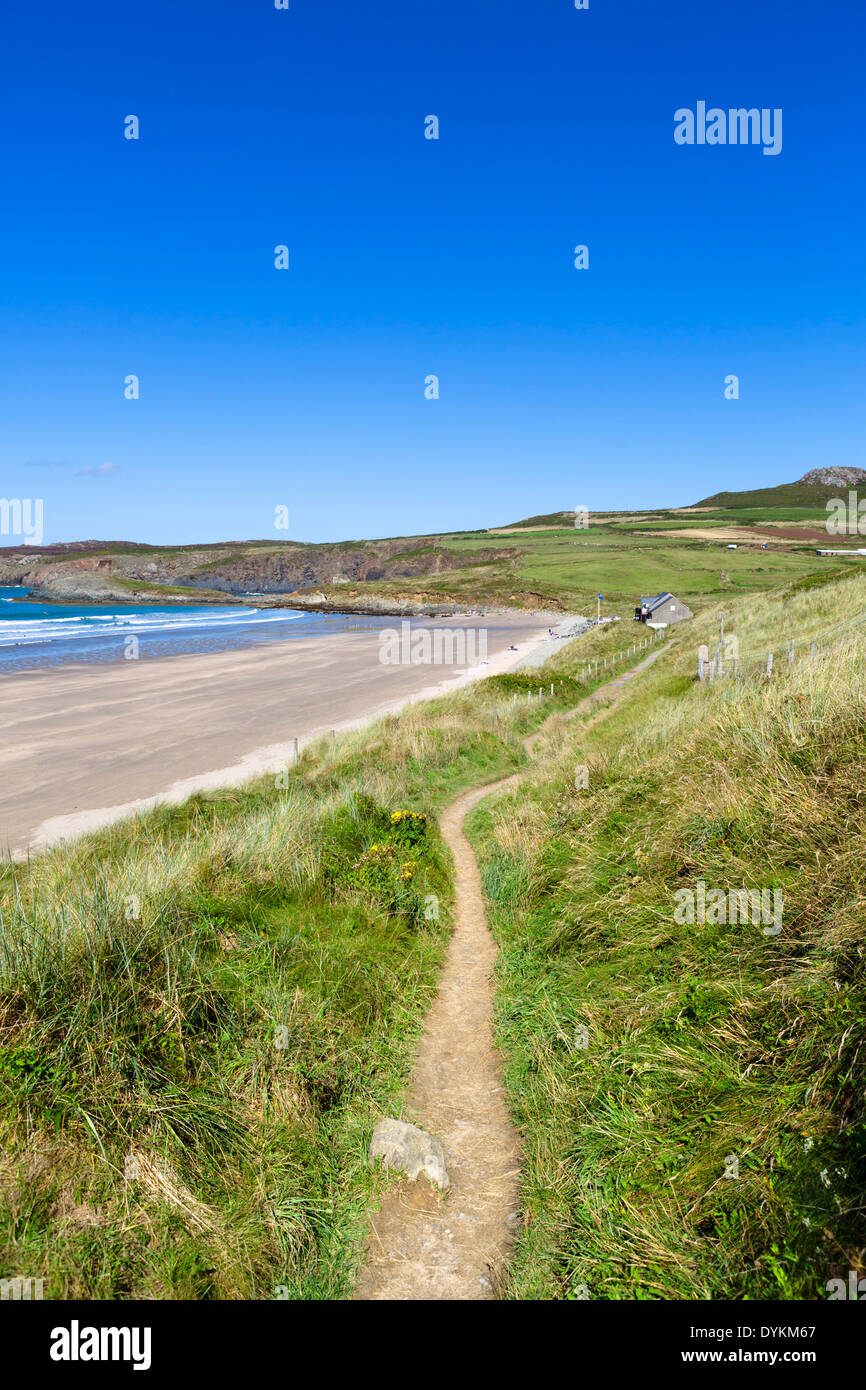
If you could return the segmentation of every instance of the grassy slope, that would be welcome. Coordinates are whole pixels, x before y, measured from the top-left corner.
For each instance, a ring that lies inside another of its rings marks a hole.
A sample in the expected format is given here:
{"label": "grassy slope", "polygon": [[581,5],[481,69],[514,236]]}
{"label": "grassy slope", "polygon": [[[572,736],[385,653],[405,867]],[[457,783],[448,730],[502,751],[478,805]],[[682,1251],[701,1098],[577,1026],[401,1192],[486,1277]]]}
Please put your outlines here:
{"label": "grassy slope", "polygon": [[[501,600],[534,594],[573,610],[590,610],[599,590],[605,595],[608,610],[628,616],[637,596],[671,589],[694,608],[728,595],[771,588],[803,574],[821,572],[827,563],[816,556],[813,543],[760,549],[760,543],[727,552],[724,541],[667,536],[663,530],[653,531],[651,524],[624,521],[613,524],[592,524],[588,531],[561,530],[497,537],[497,545],[513,546],[515,557],[510,576],[503,576],[494,568],[490,577],[497,580],[495,597]],[[436,584],[456,594],[462,581],[462,571],[435,581],[413,581],[428,590]],[[457,537],[447,544],[470,555],[478,541]],[[703,519],[703,527],[730,525],[729,519]],[[473,577],[480,587],[485,584],[483,574]],[[675,518],[677,526],[686,529],[682,518]]]}
{"label": "grassy slope", "polygon": [[[383,561],[379,552],[394,542],[359,540],[319,546],[288,541],[252,541],[225,548],[206,546],[146,548],[155,559],[186,556],[203,577],[235,564],[247,553],[252,560],[270,552],[327,555],[337,570],[340,551],[366,549],[380,558],[383,579],[335,586],[324,582],[313,585],[338,601],[348,593],[354,601],[376,596],[471,606],[513,606],[589,612],[600,589],[613,609],[627,614],[639,594],[672,589],[693,608],[727,595],[774,587],[789,578],[821,570],[828,563],[816,557],[814,537],[794,535],[761,550],[765,535],[757,531],[734,551],[725,550],[726,537],[669,535],[671,531],[713,531],[795,521],[806,527],[823,529],[826,518],[823,498],[834,490],[791,486],[753,494],[719,494],[709,509],[695,512],[662,510],[593,514],[589,531],[576,530],[565,512],[530,518],[512,535],[483,531],[403,538],[405,550]],[[429,551],[458,552],[462,564],[454,571],[395,578],[393,569],[408,559]],[[193,603],[215,598],[215,594],[113,577],[123,587],[145,594],[154,602],[187,594]],[[137,546],[111,545],[106,553],[137,553]],[[531,531],[532,525],[550,525],[555,529]],[[59,562],[69,561],[66,552],[52,557]],[[493,550],[499,553],[499,559],[482,559]]]}
{"label": "grassy slope", "polygon": [[829,500],[840,497],[847,499],[848,488],[856,486],[845,484],[819,485],[794,482],[773,487],[736,492],[720,492],[694,504],[699,507],[712,506],[740,510],[760,507],[805,509],[826,517],[825,503]]}
{"label": "grassy slope", "polygon": [[[671,589],[694,609],[728,595],[775,587],[788,578],[822,571],[829,562],[816,557],[814,542],[764,549],[742,543],[737,551],[726,551],[724,540],[693,539],[665,535],[665,524],[619,522],[581,532],[567,530],[492,537],[465,536],[444,538],[441,549],[460,552],[465,561],[457,569],[411,577],[387,577],[389,565],[405,559],[405,554],[383,563],[386,578],[373,582],[352,581],[344,585],[317,584],[313,586],[338,602],[347,595],[354,601],[376,596],[469,606],[501,606],[594,613],[596,592],[604,592],[607,610],[629,616],[638,595]],[[185,594],[193,603],[211,599],[230,601],[214,591],[155,585],[114,577],[112,582],[159,603],[160,595],[176,598]],[[483,560],[476,557],[493,543],[499,551],[512,550],[514,559]],[[731,524],[723,516],[696,524],[702,527]],[[203,573],[235,560],[230,557],[202,567]],[[685,530],[690,523],[679,518],[669,524]]]}
{"label": "grassy slope", "polygon": [[[697,686],[692,677],[694,646],[714,633],[710,617],[680,632],[681,655],[658,664],[634,690],[633,701],[587,729],[564,724],[540,750],[540,764],[523,791],[475,812],[474,828],[495,930],[501,943],[499,1021],[511,1105],[526,1138],[525,1222],[509,1290],[514,1298],[824,1298],[826,1279],[864,1265],[864,995],[866,715],[863,637],[855,633],[768,685],[755,681]],[[829,626],[866,607],[866,578],[860,575],[729,605],[728,627],[746,651]],[[715,887],[781,888],[785,920],[780,936],[765,936],[760,925],[677,925],[673,892],[702,880]],[[589,765],[589,789],[576,789],[575,766]],[[732,1155],[739,1162],[739,1178],[724,1177]]]}
{"label": "grassy slope", "polygon": [[[278,789],[270,779],[153,812],[0,873],[0,1276],[44,1277],[46,1297],[200,1298],[344,1296],[349,1288],[374,1177],[364,1160],[372,1124],[396,1111],[447,938],[450,879],[434,824],[412,845],[390,815],[405,808],[430,817],[462,787],[505,774],[526,761],[519,739],[557,705],[570,706],[588,688],[562,675],[554,703],[523,702],[537,676],[499,677],[306,752]],[[426,915],[430,893],[442,904],[438,921]]]}
{"label": "grassy slope", "polygon": [[[191,802],[85,839],[0,877],[0,1245],[0,1275],[45,1276],[47,1296],[197,1298],[346,1296],[377,1177],[363,1163],[372,1124],[382,1113],[396,1113],[447,936],[450,882],[435,828],[409,846],[389,817],[405,807],[430,816],[461,787],[498,776],[524,762],[518,738],[586,693],[573,672],[622,648],[636,630],[625,624],[601,629],[560,652],[544,673],[500,677],[306,753],[281,790],[268,781]],[[498,1013],[511,1102],[526,1139],[525,1226],[512,1276],[513,1297],[575,1297],[583,1283],[594,1297],[819,1296],[833,1265],[859,1267],[864,1089],[855,1074],[863,1027],[861,839],[864,717],[860,639],[771,686],[693,686],[693,648],[716,628],[709,614],[670,637],[673,650],[635,685],[629,703],[593,725],[553,720],[525,791],[477,814],[486,885],[503,950]],[[727,628],[749,652],[866,609],[866,579],[855,573],[831,582],[827,573],[777,594],[729,600]],[[671,893],[701,876],[713,883],[785,888],[785,931],[775,940],[752,928],[677,928]],[[559,680],[554,702],[513,705],[512,696]],[[590,765],[589,792],[575,789],[575,765]],[[438,923],[420,910],[430,892],[442,903]],[[741,1178],[722,1178],[727,1155],[739,1155]],[[578,1027],[589,1028],[589,1048],[575,1046]]]}

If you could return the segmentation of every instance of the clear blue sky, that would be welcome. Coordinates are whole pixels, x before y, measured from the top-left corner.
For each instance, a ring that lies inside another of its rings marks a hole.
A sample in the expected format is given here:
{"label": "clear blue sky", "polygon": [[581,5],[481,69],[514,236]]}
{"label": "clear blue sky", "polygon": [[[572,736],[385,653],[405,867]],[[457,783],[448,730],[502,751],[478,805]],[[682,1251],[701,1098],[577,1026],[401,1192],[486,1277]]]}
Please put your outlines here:
{"label": "clear blue sky", "polygon": [[[578,12],[571,0],[293,1],[285,13],[268,0],[140,0],[136,3],[8,0],[0,23],[6,74],[0,98],[4,208],[0,232],[0,496],[45,498],[46,539],[119,538],[164,542],[274,537],[274,507],[289,506],[292,538],[322,540],[480,527],[562,507],[618,508],[684,504],[717,490],[787,482],[818,463],[864,464],[864,70],[866,14],[861,0],[731,0],[723,5],[601,0]],[[697,104],[784,109],[784,146],[778,158],[751,147],[677,147],[673,112]],[[590,271],[573,269],[573,246],[590,246]],[[291,269],[274,270],[274,245],[290,246]],[[124,400],[124,377],[140,376],[141,400]],[[139,142],[122,138],[127,114],[141,118]],[[741,399],[723,399],[727,374],[740,375]],[[424,140],[426,115],[439,115],[440,141]],[[440,400],[424,399],[425,376],[440,376]]]}

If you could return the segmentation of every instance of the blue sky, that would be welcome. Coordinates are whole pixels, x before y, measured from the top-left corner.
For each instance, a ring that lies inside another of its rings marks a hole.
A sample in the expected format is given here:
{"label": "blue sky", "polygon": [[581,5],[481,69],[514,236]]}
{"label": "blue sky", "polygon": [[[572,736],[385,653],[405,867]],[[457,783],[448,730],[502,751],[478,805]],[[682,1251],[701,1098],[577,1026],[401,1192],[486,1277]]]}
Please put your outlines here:
{"label": "blue sky", "polygon": [[[0,94],[5,214],[0,225],[0,496],[44,498],[46,539],[123,538],[165,543],[275,537],[274,507],[289,507],[291,538],[323,540],[476,528],[562,507],[619,508],[685,504],[716,490],[788,482],[819,463],[864,464],[864,122],[862,72],[866,18],[861,0],[734,0],[722,6],[599,0],[578,12],[570,0],[440,0],[436,3],[293,0],[287,13],[268,0],[141,0],[137,4],[9,1],[1,21],[8,77]],[[673,138],[676,109],[708,105],[783,108],[784,145],[778,158],[753,147],[678,147]],[[590,246],[590,270],[573,269],[574,245]],[[274,246],[290,246],[290,270],[274,270]],[[440,140],[424,140],[426,115],[440,117]],[[727,374],[740,376],[740,400],[724,399]],[[123,398],[127,374],[140,377],[140,400]],[[141,120],[139,141],[122,136],[127,114]],[[424,399],[427,375],[440,377],[440,399]]]}

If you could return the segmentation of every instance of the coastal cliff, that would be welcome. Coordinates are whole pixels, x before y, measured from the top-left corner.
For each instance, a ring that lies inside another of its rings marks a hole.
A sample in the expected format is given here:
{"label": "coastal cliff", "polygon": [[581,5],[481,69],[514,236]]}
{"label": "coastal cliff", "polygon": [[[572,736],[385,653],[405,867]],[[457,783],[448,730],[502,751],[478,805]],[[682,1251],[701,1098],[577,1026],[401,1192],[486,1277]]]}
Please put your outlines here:
{"label": "coastal cliff", "polygon": [[[465,558],[459,551],[444,549],[431,538],[403,540],[327,545],[257,542],[219,546],[163,548],[97,542],[0,550],[0,584],[28,588],[30,600],[60,603],[244,603],[254,598],[257,606],[285,606],[291,594],[291,606],[313,610],[370,613],[436,614],[452,611],[455,603],[434,596],[380,593],[382,583],[447,574],[464,566]],[[515,552],[490,549],[473,554],[475,564],[512,562]],[[363,593],[365,585],[376,585],[378,591]]]}

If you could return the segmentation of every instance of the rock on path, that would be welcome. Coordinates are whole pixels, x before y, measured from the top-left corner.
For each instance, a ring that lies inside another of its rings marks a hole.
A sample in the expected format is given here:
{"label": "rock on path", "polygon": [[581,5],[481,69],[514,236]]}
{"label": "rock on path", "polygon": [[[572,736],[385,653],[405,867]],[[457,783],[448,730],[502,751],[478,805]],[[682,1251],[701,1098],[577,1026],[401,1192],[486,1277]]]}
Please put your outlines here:
{"label": "rock on path", "polygon": [[518,1215],[519,1146],[502,1090],[501,1060],[493,1044],[493,966],[498,951],[486,925],[479,872],[474,854],[461,826],[469,809],[502,783],[472,789],[450,805],[441,818],[441,829],[455,860],[455,928],[443,967],[439,991],[428,1015],[416,1062],[408,1107],[411,1117],[442,1141],[451,1186],[444,1196],[424,1180],[388,1191],[378,1212],[373,1213],[365,1267],[353,1297],[358,1300],[482,1300],[496,1298],[497,1278],[508,1256]]}

